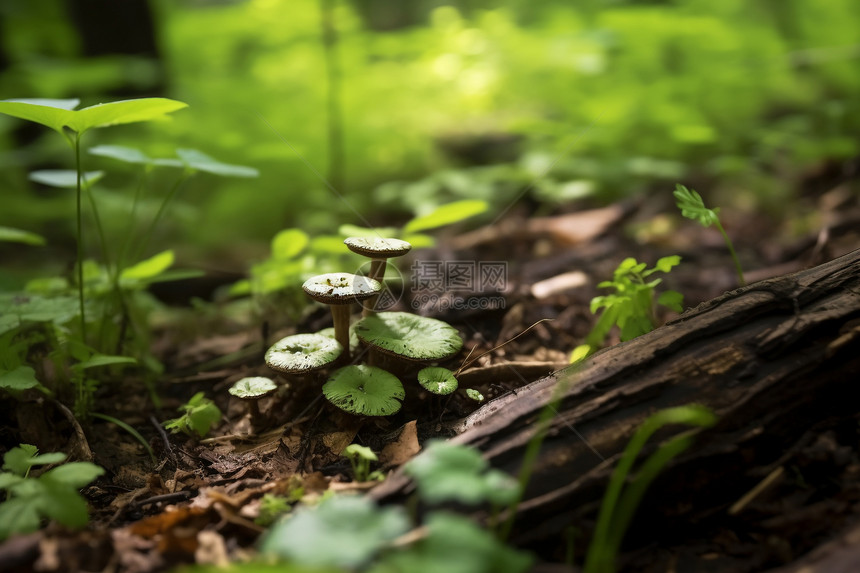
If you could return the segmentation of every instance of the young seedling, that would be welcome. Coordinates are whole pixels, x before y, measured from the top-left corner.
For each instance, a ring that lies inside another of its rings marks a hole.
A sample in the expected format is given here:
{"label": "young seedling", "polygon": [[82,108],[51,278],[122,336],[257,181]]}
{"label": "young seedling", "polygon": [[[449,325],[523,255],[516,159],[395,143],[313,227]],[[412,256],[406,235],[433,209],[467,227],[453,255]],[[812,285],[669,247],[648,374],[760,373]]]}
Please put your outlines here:
{"label": "young seedling", "polygon": [[[620,337],[623,342],[651,331],[656,325],[654,306],[654,290],[663,280],[659,279],[645,280],[656,272],[667,273],[681,261],[679,255],[660,258],[652,269],[646,269],[646,263],[639,263],[633,258],[627,258],[615,269],[613,280],[600,282],[598,287],[615,289],[614,293],[593,298],[590,306],[592,314],[604,309],[600,317],[586,339],[586,343],[576,348],[572,353],[571,362],[579,361],[596,351],[603,343],[613,326],[617,325],[621,331]],[[669,290],[661,293],[657,299],[657,303],[677,312],[682,312],[682,294]]]}
{"label": "young seedling", "polygon": [[305,281],[301,288],[314,300],[328,305],[331,309],[335,332],[335,338],[344,350],[345,359],[349,360],[349,331],[350,303],[367,299],[381,292],[382,286],[380,282],[370,278],[348,273],[330,273],[319,275]]}
{"label": "young seedling", "polygon": [[365,482],[371,480],[378,480],[385,478],[379,471],[370,472],[370,463],[378,461],[378,457],[370,448],[356,444],[351,444],[345,448],[342,455],[348,459],[352,467],[354,478],[356,482]]}
{"label": "young seedling", "polygon": [[204,437],[221,418],[221,411],[210,399],[206,398],[203,392],[198,392],[185,404],[180,407],[184,414],[180,417],[163,422],[164,427],[174,433],[182,432],[189,436]]}
{"label": "young seedling", "polygon": [[745,286],[746,283],[740,263],[732,243],[721,223],[718,216],[720,208],[710,209],[705,206],[702,197],[695,190],[691,190],[680,184],[676,184],[676,188],[673,194],[676,200],[676,204],[684,217],[697,221],[704,227],[715,226],[722,235],[734,263],[740,287]]}
{"label": "young seedling", "polygon": [[143,98],[95,105],[79,110],[75,110],[81,100],[76,99],[57,100],[35,99],[24,99],[0,101],[0,113],[35,122],[53,129],[65,138],[74,151],[77,177],[76,182],[76,215],[77,273],[79,297],[79,307],[82,339],[86,341],[86,324],[84,298],[84,288],[82,222],[82,190],[81,137],[87,131],[94,128],[151,120],[163,117],[172,112],[187,107],[186,103],[162,98]]}
{"label": "young seedling", "polygon": [[28,477],[32,466],[62,463],[67,456],[59,452],[40,454],[34,445],[21,444],[6,453],[3,458],[3,471],[0,475],[0,489],[7,491],[5,502],[0,503],[0,542],[13,535],[28,533],[38,530],[42,518],[54,520],[69,528],[82,528],[88,523],[87,503],[77,491],[104,473],[103,469],[89,462],[75,462],[62,465],[49,470],[36,478]]}
{"label": "young seedling", "polygon": [[230,394],[248,403],[250,415],[250,423],[253,428],[257,428],[263,425],[264,419],[259,407],[259,401],[263,398],[269,396],[277,390],[277,384],[269,378],[265,377],[245,377],[233,384],[229,390]]}
{"label": "young seedling", "polygon": [[402,312],[383,312],[362,318],[355,326],[356,333],[361,341],[382,353],[421,363],[440,361],[452,357],[461,350],[463,343],[458,331],[443,321]]}
{"label": "young seedling", "polygon": [[[344,244],[353,252],[371,259],[369,277],[382,282],[385,274],[387,259],[405,255],[411,250],[412,245],[405,241],[393,238],[384,238],[350,237],[344,240]],[[378,295],[367,300],[363,307],[362,315],[367,316],[374,313]]]}
{"label": "young seedling", "polygon": [[335,406],[349,413],[362,416],[385,416],[393,414],[400,410],[402,401],[405,397],[404,388],[397,377],[379,368],[363,365],[350,365],[335,371],[323,386],[323,394]]}

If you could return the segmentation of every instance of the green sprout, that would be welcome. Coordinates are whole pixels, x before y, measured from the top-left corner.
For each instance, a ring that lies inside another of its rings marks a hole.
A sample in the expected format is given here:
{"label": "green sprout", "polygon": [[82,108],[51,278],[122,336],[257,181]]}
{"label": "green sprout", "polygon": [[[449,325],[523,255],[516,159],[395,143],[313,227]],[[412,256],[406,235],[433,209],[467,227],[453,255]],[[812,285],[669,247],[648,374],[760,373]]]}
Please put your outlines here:
{"label": "green sprout", "polygon": [[651,435],[664,426],[670,424],[684,424],[706,428],[715,425],[717,418],[708,408],[700,405],[687,405],[659,411],[645,420],[636,431],[628,443],[610,479],[600,510],[598,519],[587,555],[584,569],[585,573],[612,573],[616,571],[614,561],[625,532],[647,488],[666,464],[693,444],[693,431],[679,434],[661,445],[640,467],[638,474],[625,489],[624,485],[638,455]]}
{"label": "green sprout", "polygon": [[88,521],[87,503],[77,491],[104,473],[103,469],[89,462],[75,462],[62,465],[44,472],[37,478],[30,477],[29,473],[33,466],[62,463],[67,455],[58,452],[39,454],[35,445],[21,444],[3,455],[3,471],[0,475],[0,489],[7,491],[7,499],[0,504],[0,542],[15,534],[29,533],[37,530],[42,519],[54,520],[67,527],[76,529],[84,527]]}
{"label": "green sprout", "polygon": [[385,476],[379,471],[370,472],[370,463],[378,461],[378,457],[370,448],[356,444],[351,444],[345,448],[342,455],[348,458],[352,467],[354,477],[356,482],[363,482],[371,480],[381,481]]}
{"label": "green sprout", "polygon": [[164,422],[164,427],[174,433],[182,432],[190,436],[204,437],[221,418],[221,412],[212,400],[205,397],[203,392],[199,392],[188,400],[188,402],[180,407],[183,412],[182,416]]}
{"label": "green sprout", "polygon": [[745,286],[746,283],[740,263],[732,243],[721,223],[718,216],[720,208],[710,209],[706,207],[700,194],[680,184],[676,184],[676,188],[673,194],[676,200],[676,204],[684,217],[697,221],[704,227],[715,226],[722,235],[734,263],[740,286]]}
{"label": "green sprout", "polygon": [[[616,268],[612,281],[603,281],[597,285],[601,288],[614,288],[614,293],[593,298],[590,307],[592,314],[604,309],[599,319],[587,337],[585,343],[573,350],[570,362],[578,362],[596,351],[603,343],[613,326],[617,325],[621,331],[621,340],[626,341],[651,331],[656,325],[654,302],[655,288],[663,281],[659,278],[645,281],[656,272],[667,273],[680,263],[680,256],[669,256],[659,259],[653,268],[647,269],[646,263],[638,263],[635,258],[627,258]],[[681,293],[668,289],[659,295],[657,303],[679,313],[683,310]]]}

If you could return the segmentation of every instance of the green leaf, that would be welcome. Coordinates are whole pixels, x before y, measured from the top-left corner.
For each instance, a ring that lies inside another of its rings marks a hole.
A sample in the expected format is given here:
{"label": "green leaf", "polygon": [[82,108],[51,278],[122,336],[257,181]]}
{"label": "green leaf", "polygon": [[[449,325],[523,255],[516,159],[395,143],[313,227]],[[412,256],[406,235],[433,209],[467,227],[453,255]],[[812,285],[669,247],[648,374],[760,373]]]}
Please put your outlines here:
{"label": "green leaf", "polygon": [[378,461],[377,455],[373,452],[371,448],[357,444],[351,444],[346,447],[342,453],[342,455],[348,458],[362,459],[369,461]]}
{"label": "green leaf", "polygon": [[150,279],[166,271],[174,262],[174,254],[172,250],[168,250],[157,254],[147,259],[129,267],[123,270],[120,276],[120,281],[136,281]]}
{"label": "green leaf", "polygon": [[417,217],[408,222],[403,229],[403,233],[412,233],[440,227],[458,222],[481,213],[487,210],[489,206],[486,201],[478,200],[463,200],[446,204],[439,207],[429,214]]}
{"label": "green leaf", "polygon": [[41,246],[46,244],[45,238],[37,234],[27,231],[15,228],[3,226],[0,226],[0,242],[13,242],[32,245],[35,246]]}
{"label": "green leaf", "polygon": [[403,510],[398,507],[377,508],[368,498],[353,496],[334,496],[324,501],[315,508],[300,508],[289,518],[274,525],[262,541],[260,550],[264,554],[309,566],[334,566],[355,570],[368,561],[383,548],[409,529],[409,521]]}
{"label": "green leaf", "polygon": [[162,119],[169,113],[187,107],[186,103],[164,98],[141,98],[94,105],[74,112],[69,112],[71,116],[66,123],[68,127],[80,134],[85,132],[89,129],[129,123]]}
{"label": "green leaf", "polygon": [[[32,181],[56,188],[73,189],[77,188],[77,172],[74,170],[39,170],[29,173],[28,178]],[[91,171],[82,174],[81,183],[83,188],[90,187],[105,176],[103,171]]]}
{"label": "green leaf", "polygon": [[93,155],[110,158],[133,164],[150,164],[154,161],[139,149],[116,145],[99,145],[89,149],[87,152]]}
{"label": "green leaf", "polygon": [[88,521],[88,514],[86,501],[74,490],[78,488],[72,488],[66,485],[45,480],[43,476],[39,481],[43,483],[43,489],[41,495],[37,498],[38,508],[43,515],[60,523],[68,528],[77,529],[84,527]]}
{"label": "green leaf", "polygon": [[228,164],[220,162],[200,151],[191,149],[177,149],[177,154],[183,162],[187,164],[190,168],[215,175],[251,178],[259,176],[259,171],[250,167]]}
{"label": "green leaf", "polygon": [[83,370],[96,367],[120,364],[137,364],[137,360],[134,358],[126,356],[118,356],[99,354],[97,354],[86,360],[75,365],[72,367],[78,370]]}
{"label": "green leaf", "polygon": [[573,364],[582,361],[594,352],[594,349],[588,344],[583,344],[578,346],[571,352],[570,359],[570,363]]}
{"label": "green leaf", "polygon": [[658,304],[662,305],[676,312],[683,312],[683,296],[681,293],[670,290],[660,294],[658,298]]}
{"label": "green leaf", "polygon": [[65,486],[68,488],[79,489],[87,485],[98,477],[104,474],[104,469],[96,465],[89,462],[71,462],[52,469],[42,475],[39,479],[44,482],[59,486]]}
{"label": "green leaf", "polygon": [[3,469],[10,471],[20,476],[25,476],[32,466],[59,463],[65,460],[66,455],[60,452],[56,452],[38,455],[38,450],[35,446],[28,444],[20,444],[19,446],[11,449],[4,455],[3,460],[4,460]]}
{"label": "green leaf", "polygon": [[676,188],[673,194],[676,200],[677,207],[681,210],[682,216],[697,221],[706,228],[718,222],[718,215],[716,210],[709,209],[705,206],[702,198],[696,191],[687,189],[684,185],[676,184]]}
{"label": "green leaf", "polygon": [[484,397],[478,390],[469,388],[465,390],[467,397],[475,401],[480,402],[484,401]]}
{"label": "green leaf", "polygon": [[[394,227],[380,227],[372,228],[364,227],[348,224],[343,224],[337,229],[339,234],[345,237],[394,237],[399,236],[398,229]],[[343,249],[343,242],[340,238],[340,248]]]}
{"label": "green leaf", "polygon": [[[272,258],[283,260],[293,258],[303,251],[309,243],[310,239],[308,235],[302,230],[292,228],[283,230],[276,234],[271,243]],[[343,249],[343,244],[341,240],[339,248]]]}
{"label": "green leaf", "polygon": [[13,535],[19,534],[30,533],[38,530],[40,523],[40,517],[33,499],[23,498],[11,498],[0,504],[0,542]]}
{"label": "green leaf", "polygon": [[67,124],[73,113],[73,109],[81,102],[77,99],[68,99],[64,100],[52,99],[12,99],[0,101],[0,113],[41,124],[63,134],[63,126]]}
{"label": "green leaf", "polygon": [[8,390],[21,391],[41,386],[40,382],[36,379],[35,370],[27,366],[20,366],[10,371],[0,373],[0,388]]}
{"label": "green leaf", "polygon": [[666,273],[670,272],[672,268],[679,265],[682,257],[675,255],[672,256],[669,256],[660,258],[657,262],[654,268],[659,271]]}

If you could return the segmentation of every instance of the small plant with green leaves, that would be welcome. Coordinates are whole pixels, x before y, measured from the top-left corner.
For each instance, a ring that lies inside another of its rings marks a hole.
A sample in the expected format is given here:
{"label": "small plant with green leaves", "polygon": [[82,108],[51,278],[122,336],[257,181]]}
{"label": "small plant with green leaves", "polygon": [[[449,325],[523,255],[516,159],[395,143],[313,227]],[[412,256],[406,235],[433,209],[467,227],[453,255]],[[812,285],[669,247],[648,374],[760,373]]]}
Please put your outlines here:
{"label": "small plant with green leaves", "polygon": [[3,455],[3,471],[0,475],[0,489],[6,490],[6,500],[0,504],[0,542],[12,535],[36,531],[44,519],[53,520],[67,527],[75,529],[83,527],[89,522],[86,502],[77,491],[103,474],[103,469],[89,462],[77,462],[67,463],[46,471],[37,477],[30,477],[31,469],[36,466],[62,463],[66,458],[65,454],[57,452],[40,454],[34,445],[21,444]]}
{"label": "small plant with green leaves", "polygon": [[[585,358],[601,347],[606,337],[615,325],[620,329],[620,340],[626,341],[651,331],[657,324],[654,296],[657,287],[663,280],[659,278],[648,280],[656,272],[667,273],[680,263],[680,256],[667,256],[658,260],[654,267],[648,269],[646,263],[640,263],[634,258],[627,258],[614,270],[613,280],[600,282],[598,287],[615,289],[613,293],[593,298],[590,305],[591,312],[596,313],[602,309],[599,319],[587,337],[585,343],[574,350],[571,356],[571,362],[576,362]],[[658,296],[656,302],[676,312],[683,310],[681,293],[667,289]]]}
{"label": "small plant with green leaves", "polygon": [[348,459],[352,467],[354,477],[356,482],[376,481],[380,481],[384,479],[384,474],[377,470],[370,472],[370,464],[373,462],[378,462],[378,457],[370,448],[356,444],[349,444],[341,454]]}
{"label": "small plant with green leaves", "polygon": [[615,573],[615,557],[620,547],[622,539],[645,492],[653,480],[668,463],[692,445],[694,438],[694,431],[682,433],[661,444],[649,458],[642,463],[634,479],[625,485],[636,459],[650,437],[663,426],[671,424],[684,424],[702,428],[713,426],[718,418],[706,407],[699,405],[687,405],[663,410],[652,415],[641,424],[628,443],[610,479],[599,513],[598,518],[586,558],[584,573]]}
{"label": "small plant with green leaves", "polygon": [[203,437],[221,420],[221,412],[211,399],[206,398],[203,392],[198,392],[189,399],[187,403],[181,406],[182,416],[164,422],[164,427],[174,433],[182,433],[194,437]]}
{"label": "small plant with green leaves", "polygon": [[722,236],[725,242],[734,263],[739,285],[744,287],[746,283],[738,257],[732,243],[719,219],[719,208],[711,209],[706,207],[700,194],[680,184],[676,184],[676,188],[673,194],[676,200],[676,204],[684,217],[697,221],[704,227],[715,226]]}

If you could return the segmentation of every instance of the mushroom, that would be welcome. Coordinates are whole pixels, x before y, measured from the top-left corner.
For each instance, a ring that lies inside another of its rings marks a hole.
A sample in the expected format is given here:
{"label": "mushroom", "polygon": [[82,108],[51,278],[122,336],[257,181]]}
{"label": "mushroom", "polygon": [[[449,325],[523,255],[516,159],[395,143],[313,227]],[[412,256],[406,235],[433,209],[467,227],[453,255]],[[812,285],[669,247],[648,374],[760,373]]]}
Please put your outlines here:
{"label": "mushroom", "polygon": [[356,333],[361,341],[384,354],[392,355],[418,362],[431,362],[443,360],[456,354],[462,348],[463,342],[457,330],[443,321],[402,312],[383,312],[362,318],[355,326]]}
{"label": "mushroom", "polygon": [[259,408],[259,400],[271,394],[278,388],[274,381],[266,377],[245,377],[234,383],[229,390],[230,394],[244,401],[248,402],[249,406],[250,418],[251,426],[255,428],[261,426],[263,421],[261,412]]}
{"label": "mushroom", "polygon": [[[371,259],[369,277],[383,282],[388,258],[403,256],[411,250],[412,246],[409,242],[394,238],[364,237],[350,237],[344,240],[344,244],[353,252]],[[373,314],[377,297],[373,297],[363,309],[362,316],[368,316]]]}
{"label": "mushroom", "polygon": [[382,286],[380,282],[370,278],[348,273],[329,273],[313,277],[304,282],[302,286],[303,290],[314,300],[329,305],[332,313],[336,341],[343,347],[345,357],[349,359],[349,320],[350,314],[349,303],[367,299],[381,292]]}
{"label": "mushroom", "polygon": [[384,416],[396,413],[401,407],[401,402],[405,397],[405,391],[398,378],[389,372],[372,366],[360,365],[350,365],[335,371],[323,386],[323,394],[335,406],[349,413],[367,416]]}
{"label": "mushroom", "polygon": [[265,363],[272,369],[281,372],[291,374],[299,374],[306,373],[323,368],[332,363],[343,353],[344,348],[335,338],[319,333],[314,334],[298,334],[285,337],[278,341],[269,348],[265,354]]}

